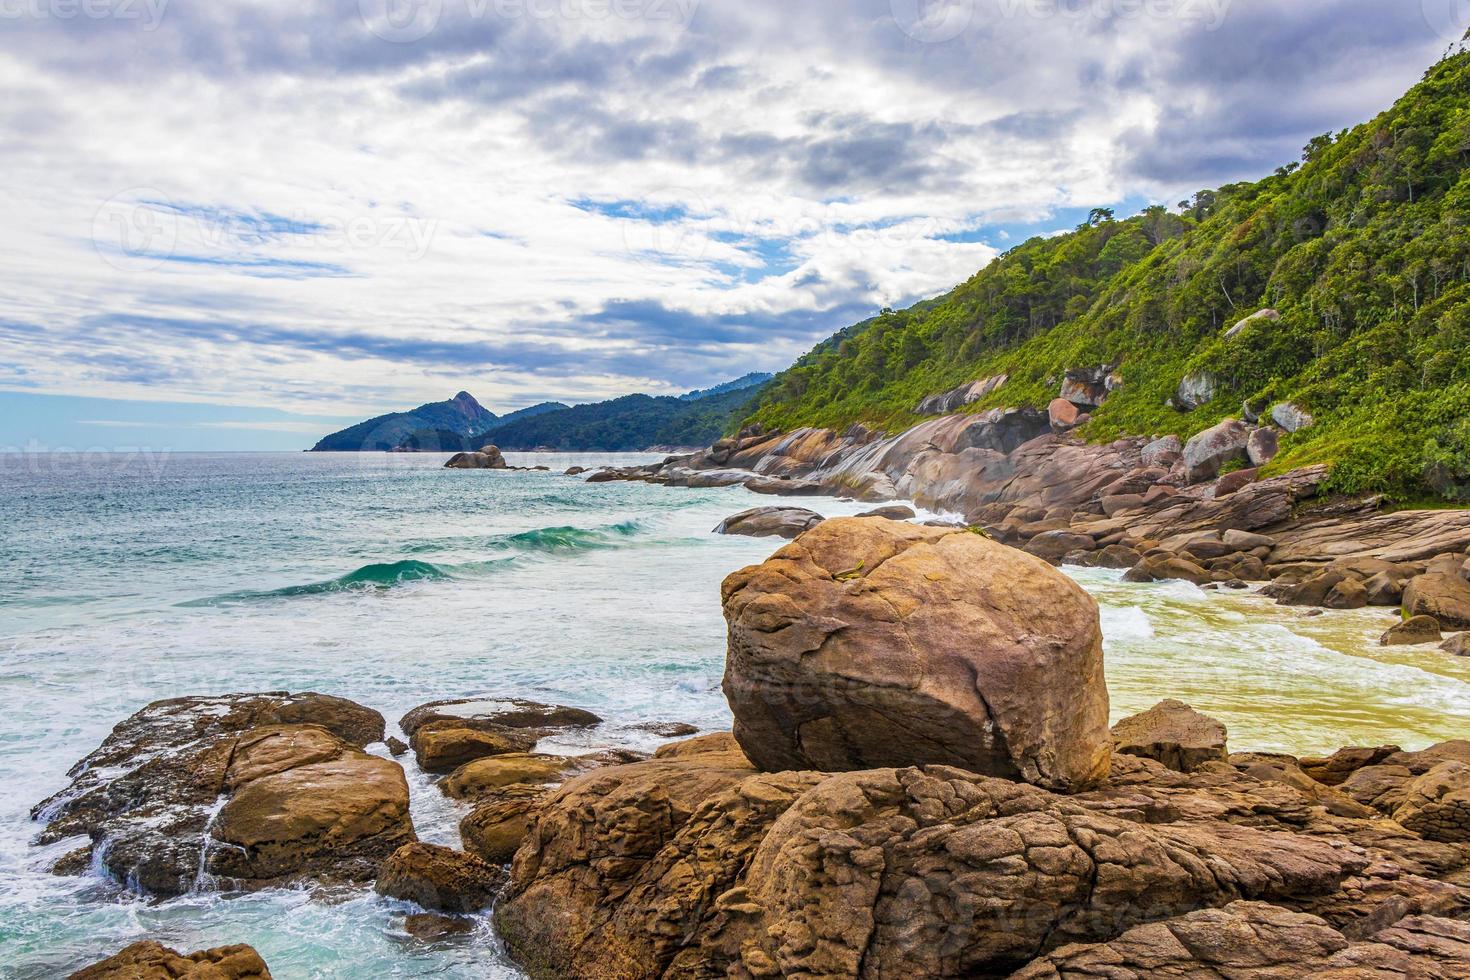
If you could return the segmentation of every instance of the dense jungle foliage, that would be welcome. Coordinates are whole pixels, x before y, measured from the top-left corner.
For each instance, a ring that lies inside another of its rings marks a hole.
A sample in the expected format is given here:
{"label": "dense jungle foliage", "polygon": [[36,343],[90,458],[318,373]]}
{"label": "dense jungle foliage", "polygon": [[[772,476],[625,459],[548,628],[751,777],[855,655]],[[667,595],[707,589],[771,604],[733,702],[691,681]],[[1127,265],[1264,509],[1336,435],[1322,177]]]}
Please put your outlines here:
{"label": "dense jungle foliage", "polygon": [[[748,419],[784,429],[805,425],[843,426],[856,420],[893,431],[919,421],[912,411],[922,398],[974,379],[1009,373],[1008,385],[968,410],[1004,405],[1047,405],[1068,369],[1115,365],[1124,380],[1081,433],[1096,441],[1127,434],[1193,434],[1227,417],[1289,399],[1313,413],[1318,424],[1286,438],[1271,473],[1320,461],[1332,465],[1332,488],[1345,492],[1380,491],[1397,500],[1470,500],[1470,52],[1441,61],[1388,112],[1349,131],[1315,138],[1302,159],[1262,180],[1203,191],[1174,211],[1157,206],[1124,221],[1101,209],[1074,233],[1024,242],[946,295],[857,324],[824,342],[768,385]],[[1208,374],[1217,386],[1213,401],[1187,413],[1168,405],[1183,377]],[[1225,331],[1263,307],[1280,311],[1279,322],[1258,318],[1229,340]]]}

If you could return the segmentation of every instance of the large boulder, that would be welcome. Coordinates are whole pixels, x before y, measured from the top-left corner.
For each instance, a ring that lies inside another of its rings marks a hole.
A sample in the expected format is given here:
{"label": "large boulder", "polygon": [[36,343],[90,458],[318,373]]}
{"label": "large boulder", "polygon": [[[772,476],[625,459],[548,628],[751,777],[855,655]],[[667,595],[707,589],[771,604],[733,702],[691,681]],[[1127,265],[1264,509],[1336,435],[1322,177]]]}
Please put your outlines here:
{"label": "large boulder", "polygon": [[1228,462],[1247,461],[1247,448],[1253,427],[1236,419],[1228,419],[1192,437],[1185,445],[1183,457],[1187,480],[1191,483],[1199,483],[1214,478]]}
{"label": "large boulder", "polygon": [[1253,467],[1262,467],[1269,463],[1279,454],[1280,448],[1279,436],[1276,429],[1269,428],[1258,428],[1250,434],[1246,447],[1249,460]]}
{"label": "large boulder", "polygon": [[1293,433],[1311,427],[1314,423],[1314,417],[1302,408],[1292,403],[1279,403],[1272,407],[1270,411],[1271,419],[1279,426],[1288,432]]}
{"label": "large boulder", "polygon": [[714,533],[721,534],[760,537],[779,537],[792,539],[822,522],[824,518],[819,514],[803,508],[769,506],[754,508],[732,515],[714,529]]}
{"label": "large boulder", "polygon": [[507,865],[534,827],[544,801],[552,791],[543,786],[518,784],[504,787],[480,799],[475,809],[461,820],[459,827],[462,844],[465,850],[494,865]]}
{"label": "large boulder", "polygon": [[1216,390],[1216,378],[1208,373],[1196,373],[1185,376],[1177,388],[1174,401],[1176,406],[1183,411],[1192,411],[1212,401]]}
{"label": "large boulder", "polygon": [[1063,789],[1078,789],[1106,775],[1109,759],[1108,710],[1097,605],[1080,587],[1045,563],[974,533],[873,520],[835,519],[819,525],[764,563],[732,574],[722,586],[730,639],[724,689],[735,716],[735,737],[754,764],[768,771],[815,769],[833,771],[913,764],[944,764]]}
{"label": "large boulder", "polygon": [[1111,729],[1117,752],[1156,760],[1168,768],[1182,772],[1191,772],[1206,762],[1223,761],[1228,758],[1226,728],[1222,723],[1198,712],[1188,705],[1168,698],[1147,711],[1123,719]]}
{"label": "large boulder", "polygon": [[510,887],[496,912],[507,945],[535,976],[653,978],[709,976],[862,978],[1006,976],[1031,959],[1068,943],[1104,942],[1137,925],[1248,899],[1307,907],[1344,895],[1345,881],[1370,865],[1367,853],[1341,839],[1259,827],[1280,812],[1300,821],[1312,812],[1312,801],[1287,786],[1236,776],[1186,777],[1140,759],[1122,784],[1070,799],[1017,783],[940,766],[841,773],[753,773],[714,756],[695,755],[600,771],[570,784],[548,802],[534,833],[515,857]]}
{"label": "large boulder", "polygon": [[1380,639],[1380,645],[1385,646],[1416,645],[1438,643],[1442,638],[1439,621],[1431,616],[1418,615],[1405,620],[1386,631]]}
{"label": "large boulder", "polygon": [[474,855],[416,841],[399,848],[383,863],[374,887],[379,895],[414,903],[428,910],[459,914],[477,912],[491,905],[509,878],[503,870]]}
{"label": "large boulder", "polygon": [[925,398],[915,407],[915,414],[925,416],[950,414],[965,406],[983,399],[1004,385],[1009,378],[1005,375],[998,375],[988,378],[966,383],[948,391]]}
{"label": "large boulder", "polygon": [[[383,739],[382,715],[346,700],[317,694],[270,693],[186,698],[155,702],[117,726],[100,747],[73,768],[71,786],[34,808],[32,816],[46,824],[39,838],[44,844],[83,834],[91,838],[90,859],[145,891],[168,897],[203,888],[253,888],[299,880],[370,881],[380,860],[414,837],[405,774],[396,763],[361,751],[362,744]],[[60,867],[85,871],[90,861],[74,853]]]}
{"label": "large boulder", "polygon": [[1470,582],[1455,571],[1448,569],[1441,563],[1424,574],[1411,579],[1405,587],[1402,600],[1405,614],[1409,616],[1425,615],[1435,617],[1444,628],[1454,630],[1470,629]]}
{"label": "large boulder", "polygon": [[433,773],[448,773],[479,759],[510,753],[529,752],[541,738],[569,730],[584,729],[601,723],[599,716],[583,709],[559,705],[551,705],[519,699],[485,696],[432,702],[412,709],[400,721],[400,728],[408,735],[420,767]]}
{"label": "large boulder", "polygon": [[243,945],[226,946],[185,955],[154,941],[140,941],[129,946],[113,956],[71,974],[68,980],[271,980],[271,975],[264,961],[253,948]]}

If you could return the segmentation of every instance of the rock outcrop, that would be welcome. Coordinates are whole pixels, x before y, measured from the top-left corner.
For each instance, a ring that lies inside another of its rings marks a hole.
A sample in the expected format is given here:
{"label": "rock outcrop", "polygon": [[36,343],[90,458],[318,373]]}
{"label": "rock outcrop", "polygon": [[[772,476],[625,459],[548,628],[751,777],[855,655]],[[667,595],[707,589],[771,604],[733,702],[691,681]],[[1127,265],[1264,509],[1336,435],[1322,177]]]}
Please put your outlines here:
{"label": "rock outcrop", "polygon": [[487,446],[478,451],[457,453],[446,462],[445,467],[456,469],[488,469],[501,470],[509,468],[507,463],[498,447],[492,446]]}
{"label": "rock outcrop", "polygon": [[400,727],[409,738],[421,768],[433,773],[449,773],[480,759],[508,754],[529,752],[540,739],[561,731],[588,728],[602,723],[598,715],[578,708],[513,699],[482,697],[431,702],[411,710],[400,721]]}
{"label": "rock outcrop", "polygon": [[492,866],[477,856],[415,841],[398,849],[382,865],[375,886],[377,894],[414,903],[425,909],[456,914],[473,913],[489,907],[505,885],[508,876],[501,868]]}
{"label": "rock outcrop", "polygon": [[758,537],[778,537],[792,539],[822,522],[824,518],[818,513],[801,508],[771,506],[754,508],[732,515],[714,529],[714,533]]}
{"label": "rock outcrop", "polygon": [[1108,759],[1107,707],[1097,606],[1083,590],[1044,563],[965,530],[930,528],[873,519],[834,519],[815,528],[765,562],[730,575],[722,591],[730,636],[724,689],[736,719],[735,736],[750,759],[770,772],[806,768],[833,771],[918,763],[949,764],[1057,788],[1077,789],[1105,775]]}
{"label": "rock outcrop", "polygon": [[68,980],[271,980],[271,975],[264,961],[253,948],[243,945],[226,946],[185,955],[154,941],[140,941],[129,946],[111,957],[71,974]]}
{"label": "rock outcrop", "polygon": [[1188,773],[1208,762],[1228,759],[1226,728],[1222,723],[1196,711],[1188,705],[1173,699],[1167,699],[1145,712],[1123,719],[1111,729],[1116,752],[1155,760],[1171,769]]}
{"label": "rock outcrop", "polygon": [[[512,951],[537,977],[593,978],[991,976],[1161,976],[1282,978],[1313,975],[1321,960],[1357,944],[1383,943],[1401,951],[1399,976],[1459,977],[1462,919],[1470,910],[1470,890],[1441,878],[1467,865],[1470,849],[1430,843],[1379,821],[1329,815],[1311,794],[1275,779],[1262,780],[1215,761],[1186,776],[1144,759],[1121,757],[1105,785],[1073,798],[941,766],[825,774],[813,772],[755,773],[717,737],[671,748],[664,758],[582,776],[549,799],[532,835],[518,853],[496,918]],[[1206,972],[1214,967],[1248,966],[1251,943],[1264,944],[1258,961],[1281,968],[1276,973]],[[1200,946],[1176,941],[1187,934],[1201,936]],[[1087,973],[1111,962],[1120,972]]]}
{"label": "rock outcrop", "polygon": [[[46,825],[39,838],[44,843],[86,834],[92,859],[133,887],[165,897],[206,888],[253,888],[298,880],[371,881],[381,860],[414,837],[404,773],[396,763],[361,751],[362,745],[383,739],[384,723],[380,714],[346,700],[321,695],[273,693],[175,699],[154,703],[117,726],[100,747],[72,769],[73,784],[32,811]],[[86,869],[87,861],[66,861],[66,868]]]}
{"label": "rock outcrop", "polygon": [[979,401],[1003,387],[1009,378],[1005,375],[999,375],[963,384],[948,391],[925,398],[915,407],[915,414],[923,416],[930,415],[946,415]]}

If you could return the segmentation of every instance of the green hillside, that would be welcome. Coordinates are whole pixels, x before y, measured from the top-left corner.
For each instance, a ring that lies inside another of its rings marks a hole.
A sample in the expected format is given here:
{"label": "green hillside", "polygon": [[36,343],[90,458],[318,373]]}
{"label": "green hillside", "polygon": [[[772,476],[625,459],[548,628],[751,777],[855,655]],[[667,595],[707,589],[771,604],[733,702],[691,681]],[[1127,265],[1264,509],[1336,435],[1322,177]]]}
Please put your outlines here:
{"label": "green hillside", "polygon": [[[1025,242],[944,296],[858,324],[823,343],[767,386],[750,420],[787,429],[800,425],[843,426],[856,420],[894,431],[919,420],[911,413],[920,399],[971,380],[1008,372],[1011,382],[971,410],[1004,404],[1044,406],[1056,396],[1065,370],[1116,364],[1124,381],[1081,434],[1097,441],[1123,434],[1176,433],[1185,437],[1243,410],[1288,399],[1310,410],[1318,424],[1286,438],[1272,471],[1318,462],[1332,463],[1334,490],[1385,492],[1395,499],[1470,499],[1470,124],[1470,53],[1443,60],[1388,112],[1349,131],[1312,140],[1302,160],[1263,180],[1203,191],[1177,209],[1154,208],[1121,222],[1104,211],[1073,234]],[[1166,405],[1186,374],[1212,375],[1217,389],[1213,401],[1187,414]],[[1258,319],[1228,340],[1224,335],[1235,323],[1267,306],[1281,312],[1280,322]]]}
{"label": "green hillside", "polygon": [[492,442],[505,451],[530,450],[542,447],[565,451],[594,451],[608,452],[641,451],[655,445],[704,446],[719,438],[732,419],[741,416],[757,393],[755,389],[740,389],[687,401],[674,397],[658,397],[636,394],[600,403],[581,405],[506,424],[498,424],[478,438],[482,442]]}

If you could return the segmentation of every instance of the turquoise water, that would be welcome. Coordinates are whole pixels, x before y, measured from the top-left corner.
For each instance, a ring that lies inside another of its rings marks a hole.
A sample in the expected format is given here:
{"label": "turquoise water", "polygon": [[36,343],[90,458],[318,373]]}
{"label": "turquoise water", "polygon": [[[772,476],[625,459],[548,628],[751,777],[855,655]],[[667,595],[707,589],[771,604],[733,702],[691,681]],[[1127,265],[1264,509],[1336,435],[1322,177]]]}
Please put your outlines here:
{"label": "turquoise water", "polygon": [[[186,694],[285,689],[340,694],[379,709],[391,720],[426,700],[482,694],[520,696],[590,708],[608,721],[565,750],[617,744],[651,750],[659,741],[630,727],[648,721],[681,721],[716,730],[731,720],[719,690],[724,638],[717,586],[729,571],[768,556],[777,543],[708,533],[730,512],[773,501],[739,490],[677,490],[623,483],[589,485],[559,474],[566,466],[636,462],[653,457],[521,456],[511,462],[552,466],[552,474],[443,471],[442,457],[269,454],[68,457],[0,456],[0,842],[0,976],[56,978],[145,935],[190,950],[234,941],[255,944],[279,978],[516,977],[487,924],[459,942],[425,946],[402,932],[403,907],[360,891],[323,898],[304,891],[272,891],[242,898],[203,894],[159,905],[129,896],[104,878],[58,879],[44,870],[67,846],[33,848],[28,807],[66,784],[65,772],[120,720],[151,700]],[[1470,664],[1425,648],[1382,650],[1373,643],[1389,620],[1387,612],[1333,613],[1310,620],[1249,595],[1208,595],[1186,584],[1128,585],[1114,572],[1075,572],[1102,604],[1115,716],[1141,709],[1168,695],[1182,698],[1228,722],[1235,747],[1315,752],[1345,744],[1395,741],[1413,748],[1470,731]],[[460,806],[444,799],[408,759],[416,822],[424,838],[455,845]],[[829,514],[856,513],[863,505],[821,500],[799,502]]]}

